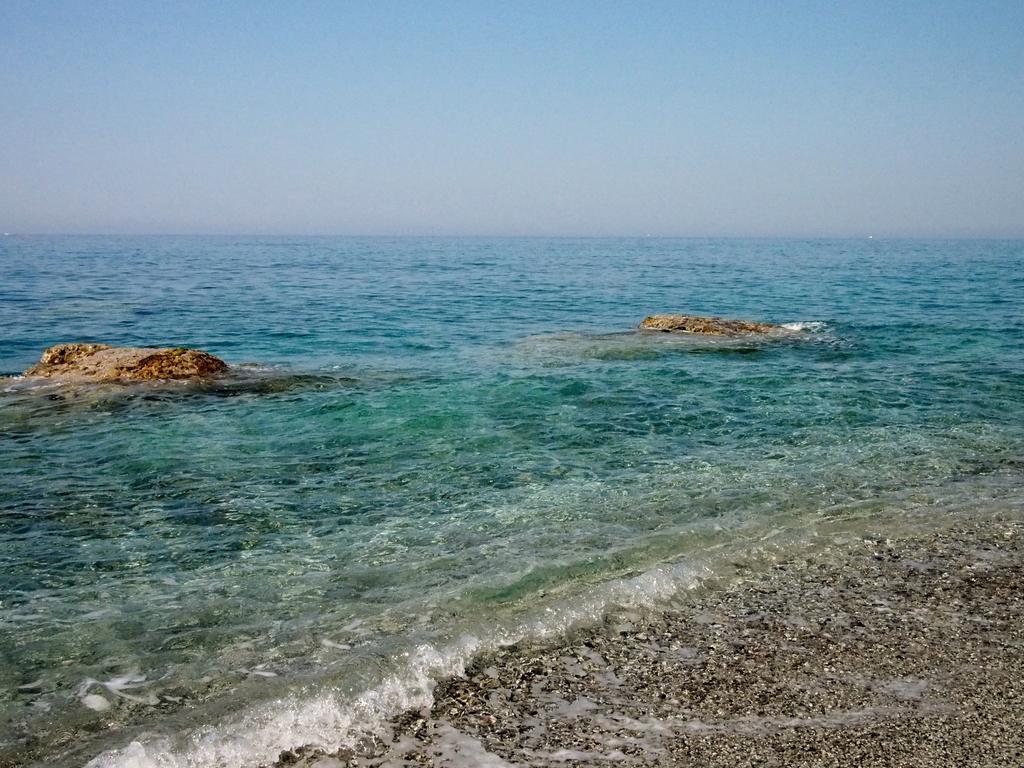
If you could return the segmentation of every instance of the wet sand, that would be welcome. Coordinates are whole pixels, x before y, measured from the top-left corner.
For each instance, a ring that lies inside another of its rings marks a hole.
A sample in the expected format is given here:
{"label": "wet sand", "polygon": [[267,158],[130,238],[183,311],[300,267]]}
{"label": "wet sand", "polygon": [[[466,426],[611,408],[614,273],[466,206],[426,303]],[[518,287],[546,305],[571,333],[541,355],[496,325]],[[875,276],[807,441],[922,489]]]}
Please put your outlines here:
{"label": "wet sand", "polygon": [[753,573],[724,589],[695,594],[687,607],[658,617],[619,616],[553,647],[512,647],[478,659],[464,677],[442,684],[430,712],[409,712],[394,722],[394,734],[358,751],[331,756],[285,755],[281,762],[328,768],[343,766],[731,766],[1024,766],[1024,526],[1008,517],[896,540],[873,538],[854,540],[845,551],[780,562],[768,572]]}

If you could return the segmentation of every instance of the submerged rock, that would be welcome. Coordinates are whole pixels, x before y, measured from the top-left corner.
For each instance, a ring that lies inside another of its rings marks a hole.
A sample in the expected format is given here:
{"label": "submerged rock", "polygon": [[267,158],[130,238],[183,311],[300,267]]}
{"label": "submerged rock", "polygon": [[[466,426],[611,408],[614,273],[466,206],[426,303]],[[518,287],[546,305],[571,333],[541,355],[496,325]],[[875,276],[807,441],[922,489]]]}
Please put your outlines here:
{"label": "submerged rock", "polygon": [[183,348],[143,348],[121,347],[92,343],[67,343],[56,345],[45,350],[39,362],[26,371],[24,375],[64,381],[123,382],[169,379],[186,379],[203,378],[227,372],[228,364],[205,351]]}
{"label": "submerged rock", "polygon": [[695,316],[675,314],[663,314],[646,317],[640,324],[639,328],[645,330],[731,336],[750,333],[765,333],[780,328],[777,324],[746,321],[715,317]]}

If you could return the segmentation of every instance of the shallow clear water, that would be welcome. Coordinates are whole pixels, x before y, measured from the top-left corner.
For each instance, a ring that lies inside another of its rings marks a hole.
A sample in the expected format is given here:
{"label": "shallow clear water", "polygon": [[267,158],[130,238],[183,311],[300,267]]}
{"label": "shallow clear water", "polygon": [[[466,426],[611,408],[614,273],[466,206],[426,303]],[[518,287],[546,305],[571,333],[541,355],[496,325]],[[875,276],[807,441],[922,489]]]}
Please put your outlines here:
{"label": "shallow clear water", "polygon": [[[0,372],[16,374],[54,342],[72,340],[199,346],[243,367],[238,375],[213,384],[54,388],[9,378],[0,397],[0,762],[117,765],[252,765],[305,742],[335,747],[399,708],[426,700],[430,680],[490,643],[559,631],[617,604],[657,602],[713,566],[714,548],[761,541],[766,531],[812,532],[825,521],[961,514],[970,505],[1019,504],[1024,456],[1024,243],[1009,241],[800,241],[620,239],[0,238]],[[645,314],[684,311],[799,324],[779,339],[722,340],[631,332]]]}

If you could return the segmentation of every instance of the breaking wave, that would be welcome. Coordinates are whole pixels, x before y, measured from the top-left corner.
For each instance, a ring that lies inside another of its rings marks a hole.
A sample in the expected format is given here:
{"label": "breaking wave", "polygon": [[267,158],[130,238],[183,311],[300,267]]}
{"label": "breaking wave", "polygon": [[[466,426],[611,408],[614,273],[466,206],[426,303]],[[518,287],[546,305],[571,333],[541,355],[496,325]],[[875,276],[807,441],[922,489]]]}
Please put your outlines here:
{"label": "breaking wave", "polygon": [[259,704],[223,721],[175,735],[150,733],[141,735],[124,747],[108,750],[88,762],[86,768],[236,768],[275,763],[283,752],[303,748],[330,753],[357,746],[363,739],[387,736],[389,720],[404,711],[431,706],[435,687],[441,680],[462,674],[473,658],[481,653],[522,642],[541,642],[562,636],[576,628],[593,625],[617,610],[654,610],[682,590],[694,588],[713,573],[709,564],[699,568],[690,562],[662,565],[634,577],[615,580],[592,590],[587,596],[543,608],[528,618],[483,632],[466,633],[440,647],[424,643],[402,654],[396,669],[368,689],[356,694],[341,685],[299,691],[275,701]]}

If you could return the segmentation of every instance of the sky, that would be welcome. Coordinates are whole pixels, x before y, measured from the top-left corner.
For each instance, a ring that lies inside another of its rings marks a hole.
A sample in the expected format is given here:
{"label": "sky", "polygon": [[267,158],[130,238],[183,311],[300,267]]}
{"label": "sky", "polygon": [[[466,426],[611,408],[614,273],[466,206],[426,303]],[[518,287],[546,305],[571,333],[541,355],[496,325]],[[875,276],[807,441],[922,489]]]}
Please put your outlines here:
{"label": "sky", "polygon": [[262,234],[1024,237],[1024,1],[1009,2],[527,2],[357,2],[60,2],[0,1],[0,231],[27,233],[191,233]]}

